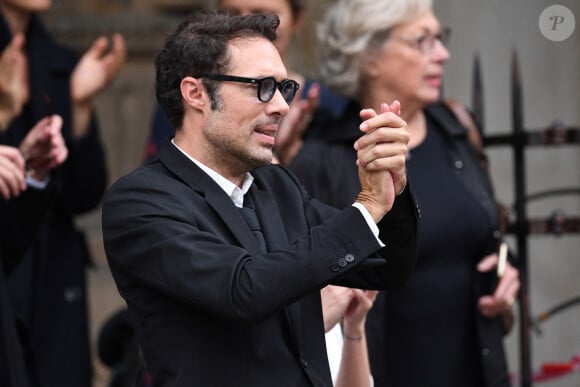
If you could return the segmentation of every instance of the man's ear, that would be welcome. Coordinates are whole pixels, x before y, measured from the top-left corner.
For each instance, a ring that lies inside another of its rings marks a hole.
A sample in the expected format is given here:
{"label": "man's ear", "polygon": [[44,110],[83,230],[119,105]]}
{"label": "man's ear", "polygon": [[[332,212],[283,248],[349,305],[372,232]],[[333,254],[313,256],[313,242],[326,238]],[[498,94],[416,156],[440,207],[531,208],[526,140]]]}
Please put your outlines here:
{"label": "man's ear", "polygon": [[188,76],[182,79],[180,85],[180,91],[185,104],[195,109],[200,110],[205,110],[208,103],[208,97],[204,86],[200,79]]}

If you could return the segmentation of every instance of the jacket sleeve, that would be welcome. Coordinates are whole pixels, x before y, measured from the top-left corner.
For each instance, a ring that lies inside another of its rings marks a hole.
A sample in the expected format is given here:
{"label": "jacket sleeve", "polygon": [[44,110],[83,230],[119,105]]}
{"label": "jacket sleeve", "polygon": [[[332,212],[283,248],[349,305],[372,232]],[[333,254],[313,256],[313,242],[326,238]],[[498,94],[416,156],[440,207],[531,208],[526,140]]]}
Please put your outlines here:
{"label": "jacket sleeve", "polygon": [[379,223],[379,238],[385,245],[378,253],[378,257],[371,257],[351,272],[334,280],[332,284],[357,288],[368,288],[380,290],[401,285],[406,281],[413,272],[417,261],[418,251],[419,213],[409,186],[402,195],[398,196],[392,209]]}
{"label": "jacket sleeve", "polygon": [[[133,288],[149,289],[174,300],[245,322],[252,322],[263,319],[287,305],[319,289],[334,278],[352,270],[380,250],[380,246],[359,211],[353,206],[340,211],[309,198],[296,184],[285,184],[281,189],[295,199],[286,201],[281,213],[285,228],[300,230],[287,243],[267,253],[252,253],[241,246],[232,233],[238,225],[242,226],[243,218],[239,214],[239,224],[234,216],[228,225],[207,204],[203,196],[169,177],[152,176],[146,167],[134,174],[115,183],[107,193],[103,204],[102,219],[105,250],[114,276],[121,293],[128,303],[135,302]],[[366,287],[383,285],[386,277],[373,271],[373,275],[355,275],[357,282]],[[226,210],[237,213],[230,199],[222,192],[230,206]],[[383,268],[382,273],[391,269]],[[275,231],[284,233],[283,229]]]}

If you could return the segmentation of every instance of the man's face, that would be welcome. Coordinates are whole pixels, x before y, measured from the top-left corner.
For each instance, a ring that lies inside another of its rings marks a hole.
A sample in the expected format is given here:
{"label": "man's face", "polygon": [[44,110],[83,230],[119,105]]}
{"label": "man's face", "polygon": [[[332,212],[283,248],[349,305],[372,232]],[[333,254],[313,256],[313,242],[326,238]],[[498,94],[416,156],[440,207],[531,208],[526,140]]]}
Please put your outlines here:
{"label": "man's face", "polygon": [[[229,171],[221,171],[225,177],[226,173],[239,174],[270,163],[276,135],[281,118],[288,112],[288,106],[278,89],[270,102],[261,102],[257,96],[257,85],[227,81],[220,81],[218,91],[221,101],[220,107],[216,110],[209,110],[204,127],[204,136],[214,153],[213,157],[218,165],[225,166]],[[279,54],[273,44],[264,38],[246,38],[233,40],[229,45],[230,65],[225,74],[229,75],[252,78],[261,78],[273,76],[278,82],[286,79],[287,73]]]}

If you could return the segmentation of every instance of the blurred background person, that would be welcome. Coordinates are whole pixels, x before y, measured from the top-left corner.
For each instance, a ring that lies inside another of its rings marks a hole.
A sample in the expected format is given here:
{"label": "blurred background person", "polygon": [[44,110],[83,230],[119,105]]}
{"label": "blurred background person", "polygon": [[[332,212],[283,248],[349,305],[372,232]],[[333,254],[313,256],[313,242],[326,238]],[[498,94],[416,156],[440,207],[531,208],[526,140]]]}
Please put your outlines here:
{"label": "blurred background person", "polygon": [[0,49],[4,50],[15,37],[22,36],[22,43],[15,48],[21,54],[10,71],[19,71],[21,81],[11,88],[12,99],[24,101],[20,113],[11,120],[5,132],[0,135],[0,143],[17,146],[40,118],[56,113],[63,118],[62,133],[69,152],[67,160],[58,168],[60,191],[53,204],[47,211],[46,220],[40,227],[38,238],[31,242],[31,248],[11,275],[9,282],[10,294],[21,323],[25,357],[33,386],[91,386],[91,374],[85,272],[86,265],[90,262],[90,255],[83,233],[74,225],[74,217],[97,208],[107,184],[107,170],[99,130],[93,109],[93,98],[113,80],[125,58],[125,45],[121,36],[114,35],[110,49],[108,39],[104,37],[98,38],[80,60],[76,54],[54,42],[37,14],[49,9],[52,4],[50,0],[0,0]]}
{"label": "blurred background person", "polygon": [[[17,322],[6,287],[6,279],[18,264],[35,238],[38,229],[58,189],[58,183],[55,176],[50,176],[52,170],[64,162],[68,152],[60,132],[62,121],[61,117],[55,115],[41,120],[30,131],[19,147],[0,145],[0,192],[3,196],[0,200],[0,385],[4,387],[28,387],[28,373],[25,366],[21,342],[17,330]],[[1,105],[0,116],[5,117],[11,115],[14,109],[5,109],[6,105]],[[5,97],[3,83],[0,79],[0,98]],[[0,71],[5,68],[0,58]]]}
{"label": "blurred background person", "polygon": [[328,12],[319,29],[322,56],[320,71],[321,81],[332,91],[351,100],[338,120],[320,124],[289,165],[312,195],[341,209],[350,204],[359,188],[353,143],[360,135],[358,128],[360,106],[378,109],[382,103],[400,100],[401,115],[411,136],[407,165],[407,172],[422,215],[417,270],[402,287],[381,292],[368,317],[367,328],[371,367],[376,386],[423,386],[435,384],[442,386],[509,386],[509,380],[504,352],[502,315],[509,313],[519,288],[518,271],[508,262],[504,275],[498,281],[495,273],[499,232],[498,213],[490,180],[467,136],[465,129],[445,104],[439,102],[444,65],[450,57],[444,44],[449,36],[449,30],[441,26],[433,12],[431,0],[339,0]]}

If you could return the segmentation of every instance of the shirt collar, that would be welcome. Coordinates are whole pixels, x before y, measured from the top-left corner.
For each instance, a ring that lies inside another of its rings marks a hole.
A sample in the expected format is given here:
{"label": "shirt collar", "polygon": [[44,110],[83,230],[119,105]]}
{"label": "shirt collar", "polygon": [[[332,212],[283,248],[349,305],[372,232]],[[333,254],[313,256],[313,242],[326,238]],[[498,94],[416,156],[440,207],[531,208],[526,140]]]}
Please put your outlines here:
{"label": "shirt collar", "polygon": [[217,172],[189,155],[176,145],[172,137],[171,143],[189,159],[194,163],[219,185],[224,192],[231,198],[235,206],[239,208],[243,208],[243,200],[244,196],[249,190],[253,182],[254,178],[249,172],[246,172],[242,184],[241,188],[230,181]]}

